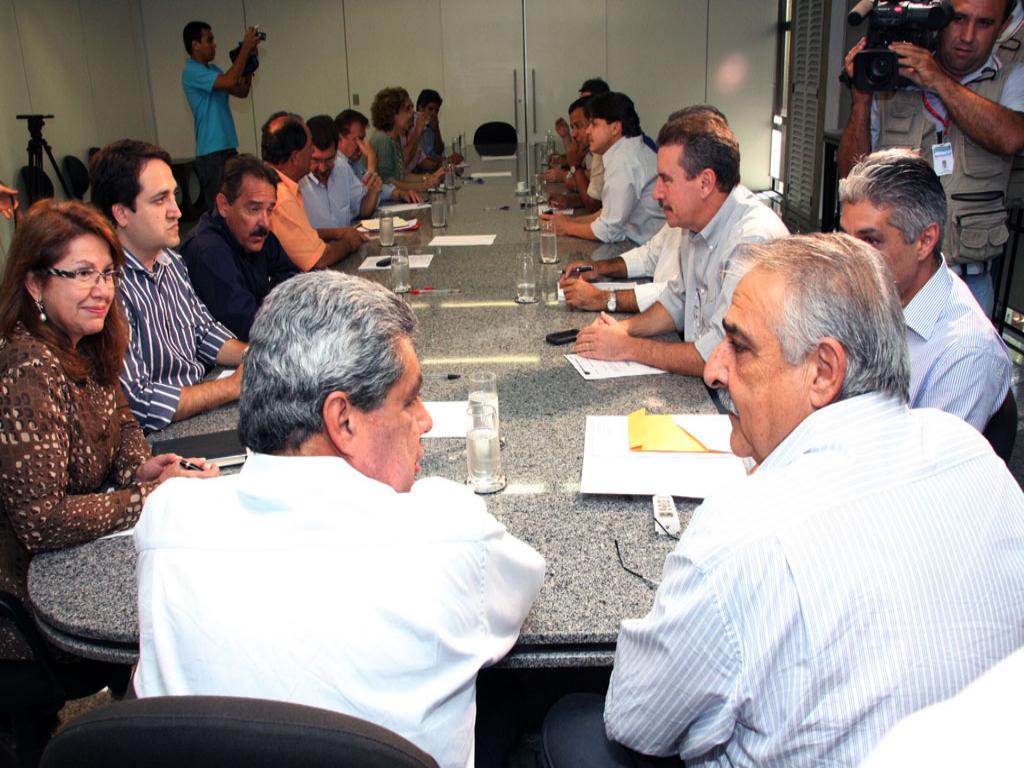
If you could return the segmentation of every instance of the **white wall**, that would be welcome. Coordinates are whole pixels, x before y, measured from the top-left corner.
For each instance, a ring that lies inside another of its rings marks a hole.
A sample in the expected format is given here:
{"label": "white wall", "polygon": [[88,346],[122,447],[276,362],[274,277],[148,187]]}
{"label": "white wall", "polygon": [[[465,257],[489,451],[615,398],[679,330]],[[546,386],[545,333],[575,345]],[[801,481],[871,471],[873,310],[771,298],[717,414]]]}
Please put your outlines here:
{"label": "white wall", "polygon": [[[26,147],[29,137],[26,123],[15,119],[16,113],[55,114],[45,127],[42,135],[51,144],[58,164],[70,153],[86,161],[87,150],[128,134],[148,141],[155,138],[137,0],[0,0],[0,102],[3,106],[0,124],[0,179],[14,185],[20,168],[27,163]],[[0,242],[6,249],[11,227],[0,218]],[[64,197],[47,158],[43,164],[60,197]]]}

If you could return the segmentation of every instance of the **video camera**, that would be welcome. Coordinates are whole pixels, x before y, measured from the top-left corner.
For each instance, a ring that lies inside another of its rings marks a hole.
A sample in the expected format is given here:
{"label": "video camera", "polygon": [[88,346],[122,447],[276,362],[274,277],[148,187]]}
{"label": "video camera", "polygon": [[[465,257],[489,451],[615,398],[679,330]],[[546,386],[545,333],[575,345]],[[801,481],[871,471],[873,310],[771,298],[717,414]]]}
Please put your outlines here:
{"label": "video camera", "polygon": [[[257,50],[255,48],[248,56],[242,75],[248,76],[254,73],[259,67],[259,62]],[[242,46],[241,40],[236,47],[229,52],[229,58],[233,63],[239,54]],[[267,40],[267,35],[265,31],[260,30],[258,24],[255,28],[257,38],[261,41]]]}
{"label": "video camera", "polygon": [[899,56],[888,47],[894,42],[907,42],[928,50],[934,50],[939,31],[949,23],[953,16],[951,0],[931,0],[927,2],[889,2],[882,0],[860,0],[848,14],[848,23],[855,27],[867,16],[869,23],[865,48],[855,56],[853,82],[855,88],[865,91],[891,91],[913,84],[899,74]]}

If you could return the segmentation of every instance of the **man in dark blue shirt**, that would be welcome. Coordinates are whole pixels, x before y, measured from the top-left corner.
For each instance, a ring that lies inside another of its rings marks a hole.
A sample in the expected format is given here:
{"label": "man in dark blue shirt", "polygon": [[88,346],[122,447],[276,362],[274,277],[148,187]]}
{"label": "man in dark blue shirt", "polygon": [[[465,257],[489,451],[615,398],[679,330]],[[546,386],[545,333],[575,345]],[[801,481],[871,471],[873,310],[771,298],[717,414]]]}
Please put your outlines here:
{"label": "man in dark blue shirt", "polygon": [[298,272],[276,237],[269,229],[270,214],[276,204],[277,172],[252,155],[242,155],[227,161],[216,203],[216,209],[205,213],[180,248],[195,290],[215,318],[231,330],[239,339],[247,341],[251,324],[263,299],[272,288]]}

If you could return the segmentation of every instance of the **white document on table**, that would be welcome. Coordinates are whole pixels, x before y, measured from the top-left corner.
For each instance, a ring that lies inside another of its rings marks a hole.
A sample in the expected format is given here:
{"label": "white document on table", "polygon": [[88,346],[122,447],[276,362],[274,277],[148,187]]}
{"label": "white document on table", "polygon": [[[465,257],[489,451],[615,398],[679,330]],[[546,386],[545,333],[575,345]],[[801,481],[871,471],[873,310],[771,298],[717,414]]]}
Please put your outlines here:
{"label": "white document on table", "polygon": [[235,373],[236,369],[234,368],[226,368],[217,375],[216,378],[218,380],[227,378],[231,376]]}
{"label": "white document on table", "polygon": [[428,247],[447,246],[489,246],[493,244],[496,237],[493,233],[489,235],[464,235],[456,236],[452,235],[436,236],[428,243]]}
{"label": "white document on table", "polygon": [[[365,258],[358,268],[359,271],[381,271],[390,269],[390,263],[379,267],[377,263],[390,257],[383,254],[379,254]],[[409,264],[411,269],[423,269],[428,268],[432,260],[433,254],[409,254]]]}
{"label": "white document on table", "polygon": [[391,204],[383,206],[380,206],[380,210],[387,213],[397,213],[431,208],[429,202],[423,202],[421,203],[411,203]]}
{"label": "white document on table", "polygon": [[423,434],[423,438],[465,438],[467,433],[468,409],[468,400],[460,401],[425,401],[424,405],[431,417],[433,424],[431,430]]}
{"label": "white document on table", "polygon": [[511,171],[498,171],[494,172],[473,172],[469,178],[490,178],[511,177],[512,175]]}
{"label": "white document on table", "polygon": [[584,493],[605,494],[640,494],[644,495],[667,494],[689,498],[703,499],[715,492],[718,488],[741,481],[747,476],[742,460],[732,454],[716,453],[690,453],[631,451],[629,447],[628,416],[587,416],[584,452],[580,491]]}
{"label": "white document on table", "polygon": [[486,162],[492,161],[511,160],[515,160],[517,155],[513,154],[511,155],[499,156],[495,156],[485,155],[480,157],[480,160]]}
{"label": "white document on table", "polygon": [[98,540],[111,539],[133,536],[134,532],[134,526],[125,530],[120,531],[100,537]]}
{"label": "white document on table", "polygon": [[639,363],[631,361],[610,361],[585,358],[575,354],[564,354],[565,358],[576,371],[584,378],[588,380],[596,380],[634,376],[664,374],[666,371]]}

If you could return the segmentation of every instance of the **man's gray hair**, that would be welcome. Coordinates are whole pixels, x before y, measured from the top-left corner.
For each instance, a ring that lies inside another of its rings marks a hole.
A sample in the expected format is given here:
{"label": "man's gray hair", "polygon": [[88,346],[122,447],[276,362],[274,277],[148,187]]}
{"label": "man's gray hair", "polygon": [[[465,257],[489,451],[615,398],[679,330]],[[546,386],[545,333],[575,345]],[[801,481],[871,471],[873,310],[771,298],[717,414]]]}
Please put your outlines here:
{"label": "man's gray hair", "polygon": [[826,336],[836,339],[846,351],[847,369],[839,400],[873,392],[894,396],[906,403],[909,398],[910,366],[903,312],[892,277],[880,253],[865,243],[845,234],[815,234],[779,239],[766,244],[747,247],[740,258],[740,268],[758,269],[780,276],[786,287],[775,330],[785,358],[792,365],[799,364]]}
{"label": "man's gray hair", "polygon": [[935,258],[941,261],[941,248],[947,214],[947,199],[941,182],[929,163],[917,153],[908,149],[894,148],[875,152],[862,159],[840,183],[839,190],[841,204],[868,202],[874,207],[888,210],[889,223],[898,230],[906,244],[912,244],[931,223],[938,224],[938,237],[934,251]]}
{"label": "man's gray hair", "polygon": [[403,370],[398,344],[402,337],[412,337],[418,330],[418,322],[407,303],[379,284],[336,272],[314,272],[293,277],[273,290],[266,298],[251,328],[249,346],[245,356],[240,402],[239,430],[242,443],[256,452],[275,453],[297,450],[308,437],[323,432],[323,404],[330,393],[344,390],[353,406],[365,412],[379,407]]}

